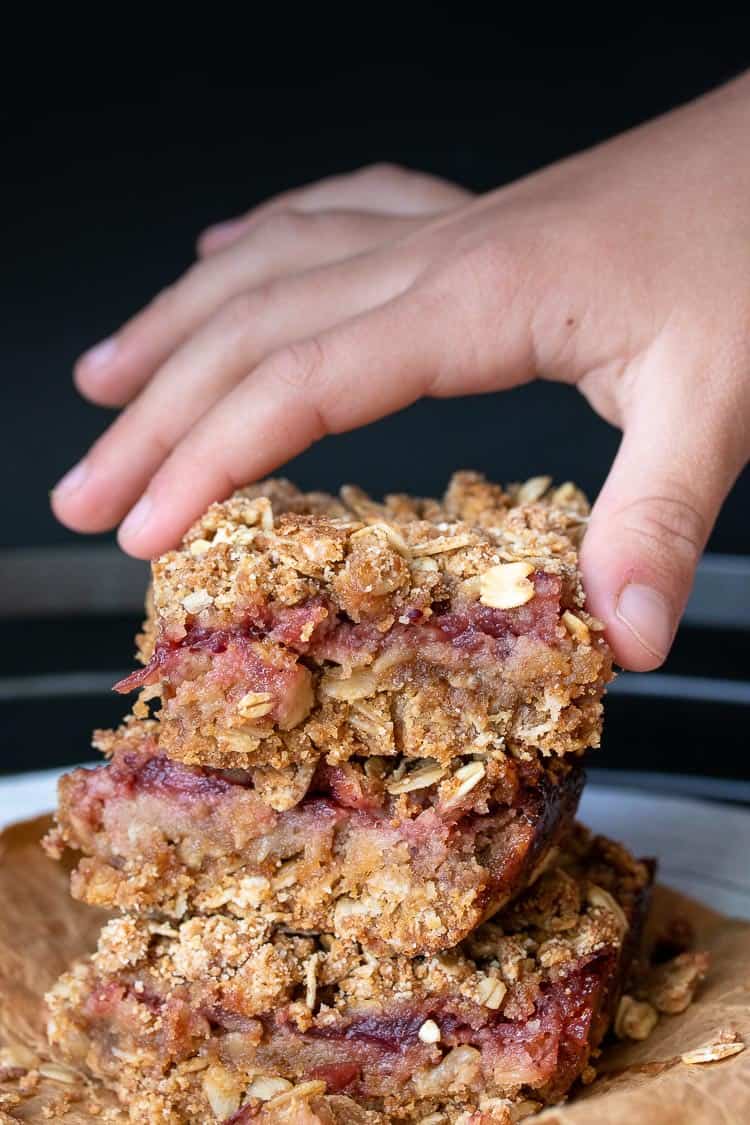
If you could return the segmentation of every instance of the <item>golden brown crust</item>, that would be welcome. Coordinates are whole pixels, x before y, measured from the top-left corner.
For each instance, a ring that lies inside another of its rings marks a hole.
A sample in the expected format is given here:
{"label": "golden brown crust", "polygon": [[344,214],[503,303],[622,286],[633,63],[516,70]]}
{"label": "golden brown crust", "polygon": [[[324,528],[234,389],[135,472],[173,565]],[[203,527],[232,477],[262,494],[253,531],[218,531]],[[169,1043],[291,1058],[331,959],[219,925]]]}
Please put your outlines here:
{"label": "golden brown crust", "polygon": [[381,505],[349,485],[338,499],[319,493],[303,494],[286,481],[267,481],[212,507],[187,534],[182,547],[161,557],[153,564],[153,607],[139,644],[149,672],[134,675],[124,687],[150,684],[135,711],[146,714],[148,698],[161,697],[160,742],[167,754],[188,762],[244,768],[253,763],[279,768],[324,757],[333,762],[370,754],[436,758],[442,763],[467,752],[563,754],[599,744],[602,692],[611,675],[611,657],[598,623],[585,612],[576,550],[586,518],[586,501],[572,484],[550,490],[548,477],[504,489],[475,473],[456,473],[441,501],[389,496]]}
{"label": "golden brown crust", "polygon": [[[248,1123],[271,1095],[308,1081],[324,1082],[314,1094],[352,1092],[359,1106],[395,1121],[419,1121],[431,1113],[446,1112],[451,1120],[478,1110],[480,1097],[541,1102],[559,1099],[583,1068],[607,1026],[650,881],[650,871],[617,846],[578,829],[561,858],[517,903],[452,951],[427,958],[371,958],[357,944],[322,935],[297,935],[275,929],[267,919],[193,918],[175,927],[123,917],[104,927],[97,953],[64,976],[48,996],[50,1040],[74,1066],[83,1065],[116,1089],[123,1102],[157,1121],[156,1110],[173,1113],[166,1121],[222,1121],[246,1107]],[[564,1050],[556,1064],[544,1045],[549,1035],[566,1035],[567,1020],[589,1028],[583,1043],[576,1031],[574,1056]],[[397,1054],[388,1053],[387,1036],[396,1036]]]}
{"label": "golden brown crust", "polygon": [[277,923],[305,930],[324,930],[359,941],[375,952],[425,953],[450,947],[522,889],[572,823],[584,777],[581,768],[555,759],[544,766],[468,759],[455,773],[425,761],[393,768],[392,759],[357,759],[307,775],[307,790],[292,792],[296,772],[278,812],[267,805],[264,776],[258,789],[254,773],[216,772],[171,761],[157,751],[154,722],[130,722],[118,732],[99,732],[98,743],[112,757],[108,766],[72,771],[60,780],[56,829],[45,841],[49,853],[59,858],[66,846],[84,853],[72,876],[73,896],[94,905],[181,918],[190,913],[226,912],[239,917],[261,910]]}

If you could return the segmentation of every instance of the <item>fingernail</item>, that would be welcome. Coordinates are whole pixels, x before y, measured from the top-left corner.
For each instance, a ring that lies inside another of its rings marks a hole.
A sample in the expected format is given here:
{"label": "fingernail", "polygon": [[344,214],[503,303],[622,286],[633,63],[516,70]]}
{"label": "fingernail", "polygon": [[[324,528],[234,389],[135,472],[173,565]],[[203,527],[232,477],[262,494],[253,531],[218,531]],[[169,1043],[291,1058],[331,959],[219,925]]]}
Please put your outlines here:
{"label": "fingernail", "polygon": [[632,583],[625,586],[621,592],[616,605],[616,616],[632,633],[636,638],[652,655],[661,660],[665,658],[671,646],[676,626],[672,608],[667,600],[658,590],[642,584]]}
{"label": "fingernail", "polygon": [[52,490],[53,494],[57,497],[68,496],[80,488],[87,478],[89,474],[89,466],[85,459],[78,463],[61,478]]}
{"label": "fingernail", "polygon": [[153,507],[152,500],[145,494],[131,510],[120,526],[120,535],[128,536],[136,534],[146,525],[150,516]]}
{"label": "fingernail", "polygon": [[80,362],[87,370],[97,370],[109,364],[113,358],[118,346],[118,340],[114,337],[108,337],[82,355]]}

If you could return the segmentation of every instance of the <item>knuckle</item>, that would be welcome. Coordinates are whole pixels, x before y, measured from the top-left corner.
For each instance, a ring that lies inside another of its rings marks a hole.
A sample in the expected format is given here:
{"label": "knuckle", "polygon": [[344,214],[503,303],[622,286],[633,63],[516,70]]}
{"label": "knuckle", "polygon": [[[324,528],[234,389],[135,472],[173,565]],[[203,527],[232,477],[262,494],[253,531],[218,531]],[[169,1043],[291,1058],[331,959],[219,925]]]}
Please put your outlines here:
{"label": "knuckle", "polygon": [[485,319],[488,314],[504,313],[523,284],[523,265],[511,246],[500,240],[494,239],[469,247],[454,248],[433,262],[422,278],[420,287],[462,312],[464,322],[475,323]]}
{"label": "knuckle", "polygon": [[687,493],[680,496],[676,491],[671,493],[648,495],[633,502],[621,513],[624,519],[624,527],[634,538],[653,566],[663,573],[671,573],[676,565],[682,572],[691,572],[698,561],[710,529],[708,521],[701,511],[697,501]]}
{"label": "knuckle", "polygon": [[274,359],[274,372],[277,378],[295,390],[309,390],[319,384],[322,380],[326,359],[324,347],[319,337],[312,337],[304,341],[290,344],[277,353]]}
{"label": "knuckle", "polygon": [[274,282],[265,282],[251,289],[235,295],[226,301],[222,309],[222,327],[228,329],[243,329],[251,322],[258,319],[278,298],[278,285]]}
{"label": "knuckle", "polygon": [[522,275],[521,261],[513,247],[505,240],[494,238],[472,245],[450,249],[447,255],[438,257],[426,278],[434,288],[445,289],[454,294],[466,294],[479,301],[481,306],[485,306],[489,298],[493,304],[504,303],[518,289]]}
{"label": "knuckle", "polygon": [[232,297],[222,306],[221,315],[222,329],[227,330],[243,328],[252,317],[256,307],[252,294],[248,292],[243,292]]}
{"label": "knuckle", "polygon": [[262,219],[255,231],[249,236],[254,239],[259,239],[273,243],[283,240],[293,240],[299,236],[307,226],[307,216],[302,212],[287,208],[273,212]]}

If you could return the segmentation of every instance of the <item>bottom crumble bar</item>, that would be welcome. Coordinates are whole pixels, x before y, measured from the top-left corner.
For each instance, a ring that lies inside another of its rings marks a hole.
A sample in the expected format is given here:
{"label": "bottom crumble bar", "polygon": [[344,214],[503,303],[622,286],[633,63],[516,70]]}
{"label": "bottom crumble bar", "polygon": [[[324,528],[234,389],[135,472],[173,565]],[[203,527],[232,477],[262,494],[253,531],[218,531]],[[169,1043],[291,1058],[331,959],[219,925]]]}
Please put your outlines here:
{"label": "bottom crumble bar", "polygon": [[307,791],[276,793],[276,804],[298,803],[276,811],[266,803],[267,792],[257,786],[263,771],[216,771],[172,761],[157,751],[153,722],[135,722],[114,733],[99,734],[98,744],[111,755],[110,765],[73,771],[60,781],[57,828],[47,840],[47,849],[57,856],[66,845],[84,853],[71,881],[74,896],[95,905],[173,917],[222,911],[241,917],[261,909],[271,922],[362,941],[373,952],[419,954],[454,946],[484,919],[516,895],[553,855],[558,839],[571,828],[583,783],[583,768],[573,763],[457,760],[455,772],[433,762],[351,761],[335,768],[322,763],[307,775]]}
{"label": "bottom crumble bar", "polygon": [[[581,1074],[606,1031],[638,943],[652,871],[615,844],[577,828],[557,861],[524,895],[454,949],[427,957],[372,957],[355,942],[273,928],[261,918],[194,917],[175,926],[126,916],[107,923],[96,954],[63,977],[48,996],[50,1041],[73,1065],[85,1067],[115,1090],[135,1122],[178,1123],[306,1121],[417,1122],[439,1113],[477,1125],[500,1119],[508,1107],[558,1102]],[[308,1115],[287,1116],[295,1101],[318,1101]]]}

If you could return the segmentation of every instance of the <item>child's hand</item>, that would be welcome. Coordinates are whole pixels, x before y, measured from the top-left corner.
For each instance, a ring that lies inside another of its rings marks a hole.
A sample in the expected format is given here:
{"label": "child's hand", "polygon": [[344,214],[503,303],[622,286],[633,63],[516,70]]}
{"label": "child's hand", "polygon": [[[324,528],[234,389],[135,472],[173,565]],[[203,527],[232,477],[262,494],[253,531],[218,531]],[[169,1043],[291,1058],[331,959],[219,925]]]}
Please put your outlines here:
{"label": "child's hand", "polygon": [[667,653],[701,552],[722,501],[750,451],[750,86],[745,78],[676,113],[480,199],[431,178],[380,167],[288,194],[232,225],[207,232],[201,240],[202,261],[113,338],[81,359],[75,376],[82,393],[98,403],[129,406],[53,494],[54,509],[61,521],[78,530],[101,531],[119,522],[122,547],[137,556],[152,556],[170,547],[210,501],[270,472],[323,435],[368,423],[419,398],[496,391],[539,376],[575,384],[602,416],[625,430],[620,451],[593,511],[584,546],[583,564],[591,611],[603,619],[620,664],[639,671],[657,666]]}

